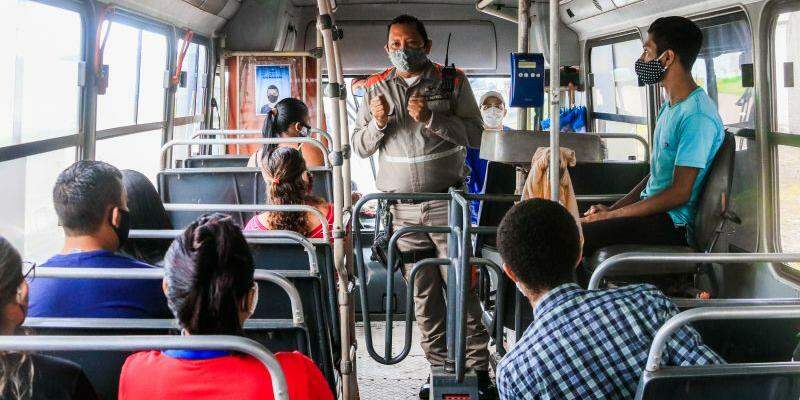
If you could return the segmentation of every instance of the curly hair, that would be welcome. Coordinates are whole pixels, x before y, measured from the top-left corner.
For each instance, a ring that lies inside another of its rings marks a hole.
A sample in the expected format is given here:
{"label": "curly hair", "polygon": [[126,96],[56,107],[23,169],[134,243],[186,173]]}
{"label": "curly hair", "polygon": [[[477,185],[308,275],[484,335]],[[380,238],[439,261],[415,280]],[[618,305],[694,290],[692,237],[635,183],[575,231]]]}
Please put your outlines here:
{"label": "curly hair", "polygon": [[[323,200],[310,194],[313,181],[300,151],[290,147],[278,147],[268,155],[267,162],[262,164],[262,172],[267,182],[267,197],[270,204],[279,205],[286,205],[321,204]],[[291,230],[305,235],[309,235],[308,220],[306,212],[266,212],[266,226],[271,230]]]}

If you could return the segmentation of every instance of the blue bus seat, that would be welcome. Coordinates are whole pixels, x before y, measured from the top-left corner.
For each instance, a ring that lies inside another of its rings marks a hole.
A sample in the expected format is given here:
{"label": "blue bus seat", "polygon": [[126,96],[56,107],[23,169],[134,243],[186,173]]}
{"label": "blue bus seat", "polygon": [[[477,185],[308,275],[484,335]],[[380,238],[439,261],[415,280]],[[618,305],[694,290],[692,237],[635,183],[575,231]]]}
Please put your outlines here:
{"label": "blue bus seat", "polygon": [[245,155],[231,154],[227,154],[223,155],[195,155],[189,157],[183,161],[183,168],[233,168],[237,167],[242,168],[247,167],[249,156]]}
{"label": "blue bus seat", "polygon": [[[171,320],[112,319],[52,318],[28,318],[24,326],[32,330],[37,335],[63,335],[78,336],[101,335],[155,335],[180,334],[175,321]],[[97,351],[60,351],[47,354],[67,359],[81,365],[99,396],[104,399],[116,399],[121,369],[126,359],[133,352]],[[295,326],[290,319],[276,320],[253,320],[245,322],[245,336],[264,345],[273,352],[288,351],[298,351],[309,356],[308,345],[308,334],[304,326]]]}
{"label": "blue bus seat", "polygon": [[[169,169],[159,172],[157,176],[157,185],[163,203],[216,204],[267,204],[266,193],[266,185],[258,168],[184,168],[182,169]],[[328,201],[332,201],[332,175],[330,170],[322,168],[310,169],[313,179],[312,193]],[[204,212],[173,211],[169,213],[173,226],[177,229],[187,226]],[[236,220],[243,226],[256,213],[233,213]]]}

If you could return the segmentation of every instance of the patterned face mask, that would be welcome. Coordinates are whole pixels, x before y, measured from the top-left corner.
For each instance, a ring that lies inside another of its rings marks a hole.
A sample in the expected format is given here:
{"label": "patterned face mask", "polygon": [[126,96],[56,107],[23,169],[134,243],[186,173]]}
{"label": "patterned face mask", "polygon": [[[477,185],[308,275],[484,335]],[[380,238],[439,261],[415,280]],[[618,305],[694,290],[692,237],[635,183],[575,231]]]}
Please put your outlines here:
{"label": "patterned face mask", "polygon": [[662,80],[666,72],[667,68],[660,63],[660,59],[667,53],[662,53],[659,57],[650,61],[645,61],[641,59],[637,60],[635,64],[635,71],[640,82],[647,85],[656,84]]}
{"label": "patterned face mask", "polygon": [[502,127],[503,117],[504,119],[504,114],[503,110],[497,107],[490,107],[481,111],[484,124],[486,128],[498,128]]}
{"label": "patterned face mask", "polygon": [[420,70],[428,60],[424,48],[414,49],[407,48],[407,49],[394,50],[389,52],[389,58],[393,65],[401,72],[411,72]]}

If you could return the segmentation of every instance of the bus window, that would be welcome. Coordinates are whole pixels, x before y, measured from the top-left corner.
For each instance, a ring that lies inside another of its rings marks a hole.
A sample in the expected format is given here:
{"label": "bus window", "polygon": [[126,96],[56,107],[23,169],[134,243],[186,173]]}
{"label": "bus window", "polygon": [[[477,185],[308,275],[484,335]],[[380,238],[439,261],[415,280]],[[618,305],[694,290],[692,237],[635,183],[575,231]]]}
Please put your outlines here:
{"label": "bus window", "polygon": [[692,69],[692,74],[698,84],[706,90],[711,98],[717,103],[720,115],[725,126],[735,124],[741,127],[753,127],[754,109],[753,88],[746,88],[742,86],[742,64],[752,64],[752,43],[750,30],[746,21],[744,13],[736,13],[697,22],[703,33],[703,45]]}
{"label": "bus window", "polygon": [[62,149],[7,161],[0,162],[0,176],[3,176],[4,195],[0,197],[0,234],[8,239],[22,254],[25,259],[41,262],[59,251],[63,240],[63,234],[53,207],[52,192],[58,174],[75,161],[76,148],[72,147]]}
{"label": "bus window", "polygon": [[[126,24],[116,20],[112,25],[104,54],[104,63],[109,64],[109,83],[106,93],[98,96],[96,159],[108,162],[121,169],[134,169],[144,174],[155,182],[155,176],[160,167],[158,153],[162,139],[162,129],[153,129],[152,124],[160,124],[164,118],[164,104],[165,94],[163,82],[167,64],[167,36],[162,33],[150,31]],[[113,128],[126,127],[130,129],[121,136]],[[139,151],[131,152],[132,147]]]}
{"label": "bus window", "polygon": [[[593,130],[600,133],[635,133],[648,140],[648,133],[646,114],[647,98],[645,88],[638,86],[638,82],[634,69],[635,62],[643,52],[642,42],[638,37],[626,36],[617,42],[593,46],[590,51],[590,72],[592,76],[592,85],[591,89]],[[607,160],[628,160],[632,158],[643,160],[645,151],[638,142],[627,139],[607,139]]]}
{"label": "bus window", "polygon": [[800,252],[800,218],[796,218],[800,210],[800,141],[795,139],[800,139],[800,130],[800,114],[791,111],[800,107],[800,83],[797,79],[800,75],[800,50],[797,45],[800,40],[800,11],[780,13],[772,34],[773,57],[773,100],[772,104],[773,120],[773,135],[781,145],[777,146],[775,165],[778,171],[778,189],[779,211],[777,218],[780,234],[780,248],[786,252]]}
{"label": "bus window", "polygon": [[0,34],[3,38],[0,48],[0,133],[0,147],[75,134],[78,130],[80,92],[78,82],[78,67],[82,57],[82,27],[80,15],[76,12],[35,2],[4,2],[0,8]]}
{"label": "bus window", "polygon": [[[186,73],[186,86],[177,88],[175,96],[175,126],[173,132],[173,139],[189,139],[202,122],[202,117],[204,113],[205,83],[205,78],[207,62],[207,53],[206,46],[196,43],[191,43],[188,49],[182,65],[182,71]],[[173,160],[188,158],[188,148],[184,146],[178,146],[173,149]],[[182,48],[184,41],[180,39],[177,46],[178,52]]]}

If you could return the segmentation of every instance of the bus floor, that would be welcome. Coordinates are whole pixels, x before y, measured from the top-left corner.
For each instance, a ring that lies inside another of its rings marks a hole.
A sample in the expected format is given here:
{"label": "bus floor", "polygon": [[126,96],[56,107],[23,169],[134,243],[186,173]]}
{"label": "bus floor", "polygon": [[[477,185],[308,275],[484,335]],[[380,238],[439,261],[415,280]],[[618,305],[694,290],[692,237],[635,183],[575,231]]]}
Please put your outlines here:
{"label": "bus floor", "polygon": [[[363,322],[355,324],[358,344],[357,361],[357,368],[360,399],[365,400],[418,400],[418,389],[426,380],[430,371],[430,367],[419,344],[420,334],[416,324],[413,329],[412,346],[408,356],[398,364],[392,365],[384,365],[377,362],[370,357],[366,349]],[[372,322],[373,336],[376,352],[383,355],[384,347],[384,335],[386,328],[386,322]],[[405,322],[395,322],[393,326],[393,355],[399,353],[403,348]]]}

